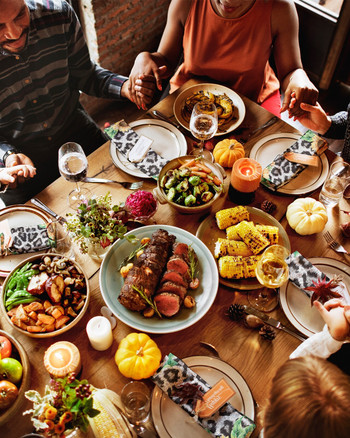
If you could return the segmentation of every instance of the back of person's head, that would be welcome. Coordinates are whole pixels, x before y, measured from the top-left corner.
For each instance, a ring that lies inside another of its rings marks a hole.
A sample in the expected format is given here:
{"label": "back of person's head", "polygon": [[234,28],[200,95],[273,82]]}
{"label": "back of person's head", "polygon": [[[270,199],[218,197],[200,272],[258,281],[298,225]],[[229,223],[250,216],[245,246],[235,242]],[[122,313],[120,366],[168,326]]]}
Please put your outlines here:
{"label": "back of person's head", "polygon": [[264,438],[350,438],[350,378],[334,365],[323,359],[310,356],[287,361],[281,366],[274,377],[268,403],[262,415],[264,431]]}

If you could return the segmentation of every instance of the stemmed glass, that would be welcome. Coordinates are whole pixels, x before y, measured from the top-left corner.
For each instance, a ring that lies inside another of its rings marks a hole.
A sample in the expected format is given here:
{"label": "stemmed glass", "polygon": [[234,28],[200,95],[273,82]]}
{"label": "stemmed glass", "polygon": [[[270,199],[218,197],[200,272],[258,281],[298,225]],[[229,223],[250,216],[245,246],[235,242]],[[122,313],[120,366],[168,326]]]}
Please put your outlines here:
{"label": "stemmed glass", "polygon": [[80,188],[78,182],[85,178],[87,174],[88,164],[86,156],[82,147],[78,144],[73,142],[69,142],[62,145],[59,150],[58,158],[60,174],[68,181],[72,181],[76,183],[76,188],[69,193],[68,198],[68,203],[71,208],[75,209],[92,194],[87,188]]}
{"label": "stemmed glass", "polygon": [[260,284],[264,286],[262,289],[248,292],[248,302],[254,307],[262,311],[267,312],[271,311],[278,305],[278,294],[279,288],[288,280],[289,272],[288,266],[285,260],[289,255],[290,253],[286,248],[280,245],[272,245],[265,250],[257,263],[256,270],[256,277]]}
{"label": "stemmed glass", "polygon": [[210,139],[214,136],[217,131],[218,127],[218,117],[216,105],[212,103],[207,101],[203,101],[195,104],[193,108],[190,120],[190,129],[193,136],[200,140],[200,144],[191,151],[191,155],[199,156],[203,156],[213,162],[213,156],[210,151],[204,150],[204,141]]}

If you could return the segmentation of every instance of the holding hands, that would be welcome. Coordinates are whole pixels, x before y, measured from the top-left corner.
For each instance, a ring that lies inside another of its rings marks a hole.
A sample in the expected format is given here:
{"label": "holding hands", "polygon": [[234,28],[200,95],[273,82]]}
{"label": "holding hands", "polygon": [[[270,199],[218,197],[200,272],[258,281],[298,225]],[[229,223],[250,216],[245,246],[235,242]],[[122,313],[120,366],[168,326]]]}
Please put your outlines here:
{"label": "holding hands", "polygon": [[15,183],[17,179],[21,177],[21,178],[25,179],[34,177],[36,173],[36,169],[30,165],[16,165],[12,167],[7,167],[0,169],[0,184],[6,185]]}

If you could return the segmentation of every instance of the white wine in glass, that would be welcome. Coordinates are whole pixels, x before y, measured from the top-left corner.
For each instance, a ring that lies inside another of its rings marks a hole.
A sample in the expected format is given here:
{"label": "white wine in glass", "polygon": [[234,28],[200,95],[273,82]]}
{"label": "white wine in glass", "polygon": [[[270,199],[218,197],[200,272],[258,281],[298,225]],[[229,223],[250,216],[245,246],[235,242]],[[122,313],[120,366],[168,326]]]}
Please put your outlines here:
{"label": "white wine in glass", "polygon": [[286,248],[280,245],[272,245],[265,250],[257,263],[256,269],[255,271],[257,280],[265,288],[255,291],[250,291],[248,294],[248,302],[254,307],[266,312],[273,310],[278,305],[278,289],[288,280],[289,274],[288,266],[285,260],[290,254]]}
{"label": "white wine in glass", "polygon": [[196,103],[193,108],[190,120],[190,129],[193,136],[200,140],[199,146],[195,148],[191,151],[191,155],[199,156],[203,156],[213,162],[213,156],[210,151],[204,150],[204,141],[210,139],[214,136],[217,131],[218,127],[218,118],[217,109],[214,103],[204,101]]}
{"label": "white wine in glass", "polygon": [[59,170],[62,177],[69,181],[76,183],[76,188],[69,193],[68,198],[68,203],[71,208],[75,209],[92,194],[87,188],[80,188],[78,182],[85,178],[87,174],[88,164],[86,156],[83,149],[79,144],[72,142],[68,142],[61,146],[59,150]]}

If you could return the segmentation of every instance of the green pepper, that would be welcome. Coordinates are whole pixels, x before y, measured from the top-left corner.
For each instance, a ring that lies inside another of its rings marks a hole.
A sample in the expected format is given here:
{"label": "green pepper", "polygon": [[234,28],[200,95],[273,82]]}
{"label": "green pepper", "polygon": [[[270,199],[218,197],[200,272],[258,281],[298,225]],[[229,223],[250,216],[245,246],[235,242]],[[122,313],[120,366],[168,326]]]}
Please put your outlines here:
{"label": "green pepper", "polygon": [[186,206],[190,206],[195,205],[196,202],[196,198],[191,194],[186,197],[184,202]]}
{"label": "green pepper", "polygon": [[204,203],[206,203],[210,201],[214,196],[214,194],[212,192],[208,191],[203,193],[202,192],[201,198]]}
{"label": "green pepper", "polygon": [[198,176],[191,176],[189,179],[189,183],[193,186],[198,186],[201,182],[201,178]]}
{"label": "green pepper", "polygon": [[168,192],[167,195],[167,199],[171,201],[173,201],[176,194],[176,191],[174,187],[171,187]]}

